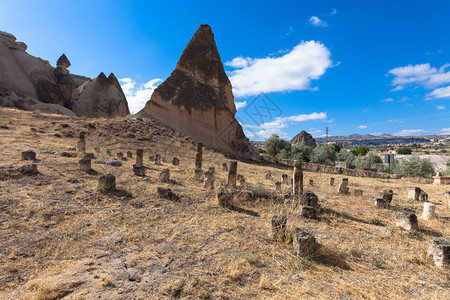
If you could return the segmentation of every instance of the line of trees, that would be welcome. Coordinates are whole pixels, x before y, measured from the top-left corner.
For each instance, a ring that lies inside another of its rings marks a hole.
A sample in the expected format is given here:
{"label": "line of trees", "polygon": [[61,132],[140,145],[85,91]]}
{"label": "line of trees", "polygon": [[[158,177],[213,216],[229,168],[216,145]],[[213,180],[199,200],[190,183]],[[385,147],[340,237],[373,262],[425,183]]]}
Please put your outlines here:
{"label": "line of trees", "polygon": [[[342,161],[346,162],[348,168],[362,169],[369,168],[376,169],[380,172],[388,172],[388,165],[384,163],[380,156],[370,151],[369,147],[364,146],[348,151],[342,147],[342,144],[322,144],[316,147],[309,147],[302,143],[298,145],[292,146],[290,142],[280,139],[278,135],[274,134],[266,140],[264,152],[271,156],[280,158],[296,160],[307,162],[320,162],[320,163],[334,166],[336,161]],[[422,159],[417,156],[412,156],[405,159],[397,159],[390,167],[391,173],[408,176],[417,176],[428,177],[434,175],[434,169],[430,159]]]}

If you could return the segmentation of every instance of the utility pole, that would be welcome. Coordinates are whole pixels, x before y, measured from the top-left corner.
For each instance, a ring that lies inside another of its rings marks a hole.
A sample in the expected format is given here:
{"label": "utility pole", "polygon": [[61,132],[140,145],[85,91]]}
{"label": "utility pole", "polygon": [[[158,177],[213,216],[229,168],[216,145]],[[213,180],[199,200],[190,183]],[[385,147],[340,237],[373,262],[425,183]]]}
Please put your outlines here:
{"label": "utility pole", "polygon": [[325,164],[328,160],[328,133],[329,129],[330,128],[326,127],[326,155]]}

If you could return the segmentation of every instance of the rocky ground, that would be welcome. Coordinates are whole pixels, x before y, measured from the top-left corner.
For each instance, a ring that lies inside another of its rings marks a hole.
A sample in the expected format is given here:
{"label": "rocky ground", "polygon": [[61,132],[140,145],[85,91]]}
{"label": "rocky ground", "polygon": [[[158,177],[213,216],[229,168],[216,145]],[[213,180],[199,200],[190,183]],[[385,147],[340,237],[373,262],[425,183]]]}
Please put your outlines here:
{"label": "rocky ground", "polygon": [[[450,271],[434,267],[425,256],[430,237],[450,237],[450,210],[444,194],[450,187],[433,185],[427,180],[389,180],[349,177],[350,191],[361,189],[365,195],[360,197],[340,195],[328,183],[331,175],[338,183],[343,176],[305,172],[305,186],[319,196],[321,208],[318,219],[304,219],[298,216],[298,210],[276,199],[263,197],[265,189],[273,189],[283,172],[292,176],[292,170],[282,167],[238,162],[238,173],[244,175],[254,198],[236,197],[236,210],[224,209],[217,204],[216,192],[207,190],[193,179],[194,170],[195,146],[190,139],[150,120],[132,118],[100,119],[85,119],[0,108],[0,139],[2,146],[0,159],[0,299],[249,299],[253,298],[268,299],[450,299]],[[269,235],[272,214],[281,212],[287,214],[289,230],[294,226],[306,228],[313,232],[322,248],[312,256],[297,257],[291,239],[284,243],[273,243]],[[409,187],[419,186],[428,193],[430,201],[436,203],[437,220],[419,220],[420,231],[406,232],[394,226],[394,211],[406,208],[421,214],[423,204],[408,202],[406,195]],[[80,132],[86,132],[87,151],[96,153],[92,166],[96,173],[88,174],[79,170],[77,157],[62,157],[61,152],[74,153]],[[121,160],[122,166],[116,167],[101,162],[115,160],[118,152],[134,151],[138,148],[145,148],[146,177],[133,176],[132,168],[135,159]],[[219,153],[205,149],[203,155],[203,170],[213,165],[216,170],[216,187],[226,181],[227,173],[222,171],[221,164],[230,160]],[[394,190],[392,209],[376,209],[368,204],[368,199],[387,187]],[[123,193],[103,194],[96,190],[98,176],[112,172],[117,178],[117,187]],[[37,154],[38,175],[23,176],[17,170],[28,162],[21,160],[21,151],[32,150]],[[170,187],[181,199],[177,202],[157,197],[156,187]],[[158,171],[170,168],[172,182],[164,183],[158,182]],[[165,158],[161,165],[154,165],[147,157],[158,154]],[[173,156],[181,159],[178,167],[171,164]],[[273,178],[266,181],[264,173],[269,169]],[[314,186],[308,186],[309,179],[314,179]],[[75,176],[79,182],[67,182]]]}

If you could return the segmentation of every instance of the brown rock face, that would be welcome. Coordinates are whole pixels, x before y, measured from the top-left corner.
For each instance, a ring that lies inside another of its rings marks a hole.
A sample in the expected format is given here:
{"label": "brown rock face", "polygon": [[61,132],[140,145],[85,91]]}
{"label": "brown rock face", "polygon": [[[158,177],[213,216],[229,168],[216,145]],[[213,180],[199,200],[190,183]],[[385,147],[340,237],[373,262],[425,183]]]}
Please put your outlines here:
{"label": "brown rock face", "polygon": [[183,52],[174,71],[154,92],[143,110],[138,113],[139,116],[150,117],[184,134],[188,135],[198,142],[202,142],[206,146],[245,159],[259,159],[259,153],[246,137],[240,125],[234,117],[236,112],[231,84],[224,70],[215,42],[211,28],[207,25],[201,25],[192,38]]}
{"label": "brown rock face", "polygon": [[99,76],[86,82],[78,88],[74,90],[70,104],[71,109],[79,116],[94,117],[104,117],[109,118],[119,116],[125,116],[130,113],[127,102],[119,83],[112,72],[107,78],[102,72]]}
{"label": "brown rock face", "polygon": [[311,134],[310,134],[305,131],[302,131],[294,137],[291,141],[291,143],[293,146],[301,143],[304,142],[306,146],[315,147],[317,146],[317,144],[314,138],[313,138]]}

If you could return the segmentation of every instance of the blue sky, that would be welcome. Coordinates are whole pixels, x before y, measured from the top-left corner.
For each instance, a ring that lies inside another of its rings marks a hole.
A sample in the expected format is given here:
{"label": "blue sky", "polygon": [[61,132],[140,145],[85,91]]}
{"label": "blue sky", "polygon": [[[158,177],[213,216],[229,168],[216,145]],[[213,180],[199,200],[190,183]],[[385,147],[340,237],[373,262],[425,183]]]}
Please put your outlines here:
{"label": "blue sky", "polygon": [[95,77],[101,72],[108,73],[113,72],[121,81],[132,111],[136,111],[143,106],[157,84],[169,76],[186,44],[200,24],[208,24],[212,27],[220,54],[232,83],[238,109],[237,116],[250,138],[262,141],[274,132],[285,138],[291,138],[303,129],[321,137],[329,126],[330,135],[391,133],[401,135],[450,134],[450,1],[270,1],[229,1],[225,2],[201,1],[43,1],[1,0],[0,5],[1,12],[0,30],[9,32],[28,45],[28,53],[49,60],[53,65],[63,52],[67,55],[72,64],[70,72]]}

